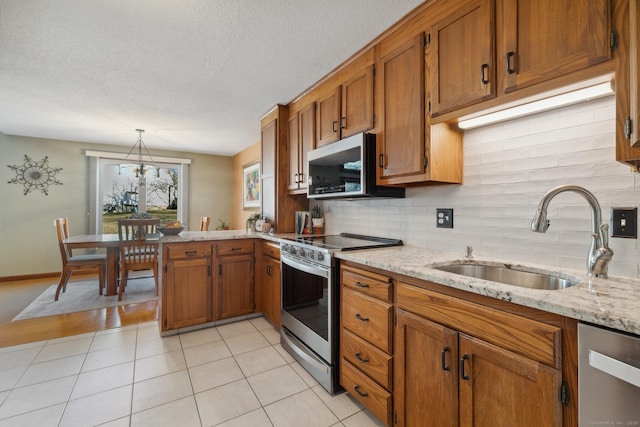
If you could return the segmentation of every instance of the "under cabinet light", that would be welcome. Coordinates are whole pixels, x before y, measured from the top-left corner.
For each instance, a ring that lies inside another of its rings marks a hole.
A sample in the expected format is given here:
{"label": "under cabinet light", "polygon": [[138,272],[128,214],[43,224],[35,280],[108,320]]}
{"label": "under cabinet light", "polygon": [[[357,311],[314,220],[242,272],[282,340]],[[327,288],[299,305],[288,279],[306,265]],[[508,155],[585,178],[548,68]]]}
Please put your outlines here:
{"label": "under cabinet light", "polygon": [[564,93],[502,110],[474,117],[465,118],[461,118],[458,123],[458,127],[462,129],[470,129],[516,118],[536,113],[550,110],[614,94],[611,82],[607,82]]}

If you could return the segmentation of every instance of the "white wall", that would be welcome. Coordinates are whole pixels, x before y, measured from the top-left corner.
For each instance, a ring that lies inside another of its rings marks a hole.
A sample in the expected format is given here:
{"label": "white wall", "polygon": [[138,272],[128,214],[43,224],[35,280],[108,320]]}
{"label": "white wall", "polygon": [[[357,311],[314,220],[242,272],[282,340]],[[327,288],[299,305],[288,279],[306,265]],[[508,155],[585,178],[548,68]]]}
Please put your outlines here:
{"label": "white wall", "polygon": [[[354,201],[322,201],[326,216],[326,232],[351,232],[400,238],[407,244],[426,248],[447,250],[463,254],[467,246],[473,246],[475,255],[585,270],[591,232],[591,212],[584,198],[573,193],[563,193],[552,199],[549,209],[550,230],[544,234],[528,231],[540,198],[550,189],[561,184],[577,184],[591,191],[601,203],[603,220],[610,224],[611,207],[638,207],[640,203],[640,175],[631,172],[630,168],[615,161],[615,98],[607,97],[602,99],[503,123],[467,131],[464,138],[464,184],[414,188],[407,189],[407,199]],[[609,268],[610,275],[640,277],[640,251],[636,239],[611,238],[609,243],[615,254]],[[454,208],[454,229],[436,228],[436,208]]]}
{"label": "white wall", "polygon": [[[89,161],[85,154],[86,149],[99,151],[126,152],[130,148],[68,141],[13,136],[0,133],[0,157],[2,161],[0,168],[0,277],[4,277],[57,272],[61,270],[60,256],[53,220],[58,217],[69,217],[71,235],[90,233],[89,226]],[[189,226],[198,229],[200,215],[229,218],[232,212],[232,158],[174,151],[152,151],[151,155],[192,158],[189,177]],[[51,185],[47,196],[36,190],[23,196],[23,185],[6,183],[17,175],[6,165],[22,165],[25,154],[38,162],[48,155],[50,166],[64,168],[56,176],[64,185]]]}

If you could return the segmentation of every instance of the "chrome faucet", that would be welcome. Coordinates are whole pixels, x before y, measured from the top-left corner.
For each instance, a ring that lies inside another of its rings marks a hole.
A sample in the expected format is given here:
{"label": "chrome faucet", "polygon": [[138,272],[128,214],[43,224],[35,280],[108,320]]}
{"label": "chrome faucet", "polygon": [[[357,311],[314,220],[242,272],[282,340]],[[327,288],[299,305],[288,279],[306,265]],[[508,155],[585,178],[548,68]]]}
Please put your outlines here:
{"label": "chrome faucet", "polygon": [[593,194],[587,190],[581,187],[573,185],[562,185],[549,190],[543,197],[540,202],[536,213],[531,225],[531,231],[543,233],[547,231],[549,224],[547,217],[547,208],[552,198],[561,192],[570,191],[579,194],[587,200],[592,212],[592,238],[588,257],[587,258],[587,271],[590,275],[606,278],[608,271],[608,263],[612,258],[613,252],[608,246],[608,236],[609,224],[602,224],[601,212],[601,208],[597,200]]}

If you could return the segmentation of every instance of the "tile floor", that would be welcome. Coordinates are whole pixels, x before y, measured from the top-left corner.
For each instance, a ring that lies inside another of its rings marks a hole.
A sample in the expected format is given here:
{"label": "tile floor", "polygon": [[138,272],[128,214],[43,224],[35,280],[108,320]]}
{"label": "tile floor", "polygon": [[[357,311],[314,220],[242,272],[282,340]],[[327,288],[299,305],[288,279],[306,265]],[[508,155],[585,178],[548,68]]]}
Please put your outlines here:
{"label": "tile floor", "polygon": [[0,427],[33,426],[204,426],[346,427],[383,426],[348,394],[331,396],[279,345],[279,333],[263,317],[252,319],[163,338],[159,334],[156,322],[11,347],[0,348]]}

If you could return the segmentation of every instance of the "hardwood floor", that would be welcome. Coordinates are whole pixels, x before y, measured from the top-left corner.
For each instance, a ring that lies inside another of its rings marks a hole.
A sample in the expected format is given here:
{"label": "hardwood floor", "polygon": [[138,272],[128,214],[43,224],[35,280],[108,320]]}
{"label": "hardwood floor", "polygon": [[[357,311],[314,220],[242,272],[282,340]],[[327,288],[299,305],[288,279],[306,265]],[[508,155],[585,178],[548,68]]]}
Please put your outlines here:
{"label": "hardwood floor", "polygon": [[[156,320],[158,316],[158,301],[150,301],[142,303],[118,306],[46,317],[28,319],[12,322],[11,320],[27,306],[49,286],[57,279],[48,278],[6,282],[0,283],[0,347],[4,347],[108,329]],[[80,280],[87,277],[79,276]]]}

